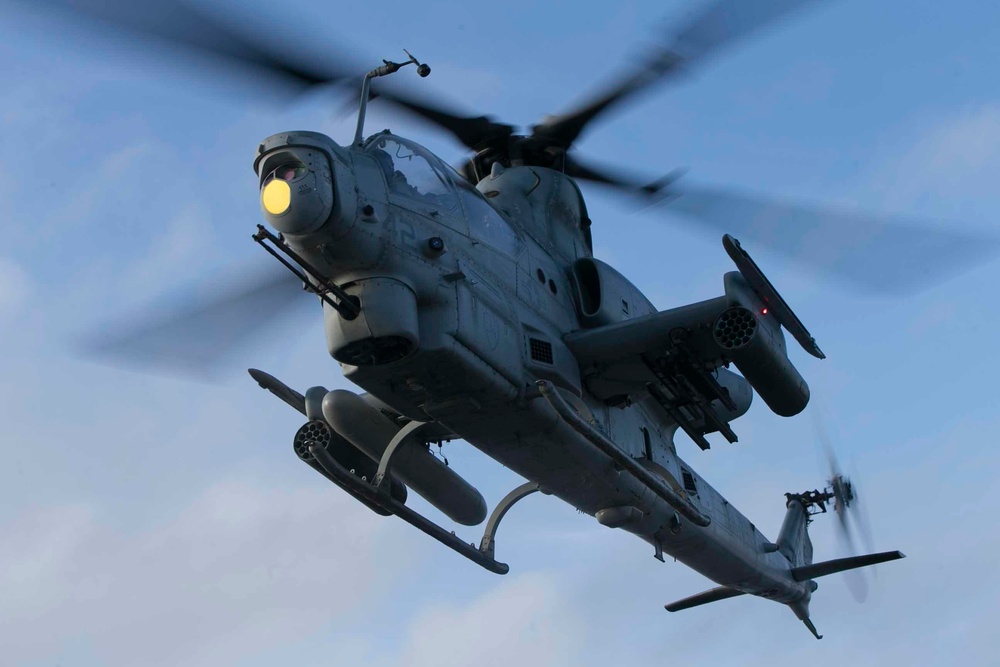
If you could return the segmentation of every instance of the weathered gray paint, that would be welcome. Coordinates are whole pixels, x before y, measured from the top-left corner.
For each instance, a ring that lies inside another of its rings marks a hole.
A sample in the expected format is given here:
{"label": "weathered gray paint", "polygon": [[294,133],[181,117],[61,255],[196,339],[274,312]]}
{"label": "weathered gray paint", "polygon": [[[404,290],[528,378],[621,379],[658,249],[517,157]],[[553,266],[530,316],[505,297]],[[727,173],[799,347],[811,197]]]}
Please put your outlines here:
{"label": "weathered gray paint", "polygon": [[[624,276],[591,256],[583,231],[582,200],[574,182],[559,172],[537,167],[499,167],[473,190],[431,154],[385,132],[346,150],[321,135],[295,132],[271,136],[261,146],[255,165],[259,171],[279,166],[283,155],[331,168],[295,191],[307,218],[330,196],[312,187],[332,173],[330,216],[320,227],[274,220],[290,246],[361,303],[361,315],[348,321],[327,304],[322,307],[330,353],[342,362],[343,374],[369,394],[368,402],[345,391],[330,392],[321,399],[324,420],[376,462],[406,419],[438,426],[440,432],[462,438],[531,482],[510,499],[537,487],[605,523],[626,530],[727,588],[702,598],[704,602],[746,592],[787,604],[806,622],[813,582],[795,580],[790,569],[812,561],[802,504],[791,503],[776,546],[677,455],[672,438],[679,425],[646,388],[658,383],[654,362],[683,350],[728,391],[735,408],[710,403],[726,423],[749,410],[754,384],[778,413],[795,414],[808,402],[808,388],[787,358],[780,326],[765,314],[760,300],[739,273],[726,274],[723,296],[660,312]],[[479,492],[427,453],[416,448],[394,455],[392,471],[457,522],[475,524],[486,518]],[[722,314],[733,306],[749,310],[757,323],[751,342],[734,352],[721,346],[713,332]],[[433,192],[416,189],[394,167],[433,184]],[[734,360],[751,383],[723,367]],[[711,433],[712,425],[694,420],[694,428]],[[307,411],[314,414],[316,397],[306,395]],[[507,505],[490,525],[493,532]],[[413,170],[426,163],[427,174]]]}

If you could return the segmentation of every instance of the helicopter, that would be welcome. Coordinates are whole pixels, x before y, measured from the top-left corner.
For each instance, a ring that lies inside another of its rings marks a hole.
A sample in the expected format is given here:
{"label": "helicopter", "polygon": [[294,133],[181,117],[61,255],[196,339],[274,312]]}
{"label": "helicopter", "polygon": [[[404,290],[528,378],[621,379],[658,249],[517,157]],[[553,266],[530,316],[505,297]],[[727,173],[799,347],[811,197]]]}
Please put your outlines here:
{"label": "helicopter", "polygon": [[[786,604],[816,637],[807,606],[817,577],[903,557],[898,550],[814,564],[807,526],[829,503],[844,518],[856,496],[848,479],[834,473],[827,489],[786,495],[787,514],[777,539],[771,542],[677,455],[674,436],[680,430],[705,450],[713,433],[735,442],[731,423],[747,412],[755,391],[774,413],[788,417],[801,413],[810,399],[808,387],[786,354],[784,331],[816,359],[824,356],[814,339],[736,238],[725,235],[722,246],[737,268],[724,276],[722,296],[660,312],[620,272],[594,257],[589,220],[577,179],[600,182],[661,201],[694,199],[677,187],[677,175],[643,184],[582,163],[569,149],[586,124],[614,105],[698,59],[697,48],[715,49],[702,30],[712,17],[733,11],[732,3],[719,2],[637,72],[580,110],[545,120],[526,135],[483,117],[462,117],[390,88],[376,89],[373,96],[443,126],[473,150],[475,156],[458,172],[416,143],[387,131],[363,137],[370,84],[411,64],[428,75],[430,67],[416,60],[386,62],[365,76],[355,138],[345,145],[308,131],[283,132],[263,140],[254,159],[265,222],[253,237],[288,271],[289,280],[275,280],[275,290],[305,285],[321,304],[330,354],[364,394],[314,387],[301,394],[263,371],[251,370],[252,378],[309,420],[293,437],[295,453],[312,468],[379,515],[396,515],[487,570],[504,574],[508,567],[495,558],[496,529],[511,505],[537,491],[557,496],[609,527],[624,529],[651,544],[658,559],[668,554],[719,583],[720,587],[666,606],[670,612],[749,593]],[[429,453],[427,443],[461,438],[530,480],[503,499],[491,513],[475,488]],[[409,488],[458,524],[487,526],[478,548],[405,505]]]}

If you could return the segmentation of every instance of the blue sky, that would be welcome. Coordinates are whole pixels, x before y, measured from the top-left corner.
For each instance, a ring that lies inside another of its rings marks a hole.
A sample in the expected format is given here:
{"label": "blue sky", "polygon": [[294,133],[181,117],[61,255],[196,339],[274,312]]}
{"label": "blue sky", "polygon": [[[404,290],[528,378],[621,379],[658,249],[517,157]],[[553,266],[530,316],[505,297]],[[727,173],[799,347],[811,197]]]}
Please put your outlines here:
{"label": "blue sky", "polygon": [[[683,442],[681,454],[770,536],[783,516],[783,492],[817,487],[825,477],[809,412],[819,410],[848,466],[857,469],[879,549],[900,548],[910,558],[879,568],[867,603],[859,607],[837,577],[822,580],[811,609],[824,641],[814,641],[785,607],[745,597],[671,616],[661,605],[712,585],[681,565],[654,561],[650,547],[548,497],[530,497],[507,517],[499,535],[498,556],[512,565],[506,578],[487,574],[399,522],[374,517],[294,459],[289,442],[302,417],[254,386],[242,368],[261,367],[298,388],[348,386],[325,351],[318,312],[269,327],[260,346],[238,353],[217,385],[143,374],[82,360],[73,347],[80,336],[212,278],[238,279],[269,261],[248,238],[260,218],[251,160],[258,141],[279,130],[315,129],[346,143],[354,118],[336,115],[340,102],[321,92],[296,99],[266,83],[222,82],[151,49],[87,33],[4,2],[0,32],[5,84],[0,91],[0,189],[5,243],[0,252],[0,403],[4,417],[0,477],[0,640],[6,665],[377,665],[505,664],[598,665],[675,661],[758,665],[808,660],[812,664],[991,664],[995,642],[991,618],[999,592],[995,436],[998,430],[995,288],[1000,263],[987,263],[913,297],[886,299],[856,293],[761,248],[748,247],[827,352],[825,362],[792,352],[815,397],[806,415],[788,421],[759,405],[734,425],[740,444],[718,443],[706,454]],[[688,166],[690,182],[911,216],[933,225],[993,232],[1000,209],[1000,91],[995,73],[1000,7],[964,0],[951,3],[828,1],[721,54],[680,84],[657,92],[587,132],[580,153],[653,175]],[[331,42],[373,64],[409,49],[434,69],[413,85],[525,126],[568,107],[654,38],[664,18],[683,15],[688,3],[465,3],[313,3],[296,0],[275,5],[230,2],[212,5],[248,18],[281,48],[300,48],[288,35],[302,27],[313,49]],[[598,256],[617,266],[663,308],[715,296],[730,265],[715,233],[594,188],[586,190]],[[462,443],[452,443],[448,459],[494,503],[520,480]],[[373,106],[367,128],[391,127],[455,162],[461,151],[444,136]],[[836,557],[831,520],[812,526],[817,558]]]}

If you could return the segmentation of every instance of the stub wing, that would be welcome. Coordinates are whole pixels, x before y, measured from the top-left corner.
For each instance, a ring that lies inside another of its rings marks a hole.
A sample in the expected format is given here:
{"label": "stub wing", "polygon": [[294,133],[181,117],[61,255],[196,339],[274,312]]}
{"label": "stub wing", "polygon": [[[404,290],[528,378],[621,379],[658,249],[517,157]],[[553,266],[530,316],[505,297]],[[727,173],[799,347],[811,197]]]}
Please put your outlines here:
{"label": "stub wing", "polygon": [[612,405],[644,399],[651,395],[689,436],[704,449],[709,448],[704,434],[719,431],[731,442],[737,440],[728,423],[746,412],[752,399],[752,391],[745,380],[722,367],[729,361],[713,339],[713,325],[729,308],[726,297],[714,299],[570,334],[564,340],[579,362],[583,379],[592,394]]}
{"label": "stub wing", "polygon": [[[576,357],[589,391],[613,406],[651,394],[677,424],[704,449],[709,448],[702,435],[719,430],[731,443],[737,439],[727,424],[748,410],[752,387],[776,414],[790,417],[802,411],[809,401],[809,389],[801,375],[788,359],[783,327],[814,357],[824,358],[813,338],[735,238],[725,236],[724,245],[739,270],[724,275],[724,296],[640,317],[595,326],[600,320],[591,321],[590,327],[567,335],[564,341]],[[723,368],[734,363],[742,378]]]}

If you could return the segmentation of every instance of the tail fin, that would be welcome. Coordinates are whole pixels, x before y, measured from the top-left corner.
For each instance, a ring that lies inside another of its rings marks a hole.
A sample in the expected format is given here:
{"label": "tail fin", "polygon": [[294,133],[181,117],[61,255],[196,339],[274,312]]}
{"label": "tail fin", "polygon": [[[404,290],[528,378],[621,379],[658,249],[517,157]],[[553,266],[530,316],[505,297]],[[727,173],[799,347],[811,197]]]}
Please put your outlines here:
{"label": "tail fin", "polygon": [[791,568],[791,574],[796,581],[803,581],[839,572],[904,558],[905,556],[901,551],[892,551],[837,559]]}
{"label": "tail fin", "polygon": [[671,612],[675,612],[717,601],[739,596],[744,594],[742,591],[724,586],[720,586],[677,601],[669,604],[665,605],[665,609]]}

